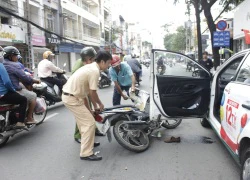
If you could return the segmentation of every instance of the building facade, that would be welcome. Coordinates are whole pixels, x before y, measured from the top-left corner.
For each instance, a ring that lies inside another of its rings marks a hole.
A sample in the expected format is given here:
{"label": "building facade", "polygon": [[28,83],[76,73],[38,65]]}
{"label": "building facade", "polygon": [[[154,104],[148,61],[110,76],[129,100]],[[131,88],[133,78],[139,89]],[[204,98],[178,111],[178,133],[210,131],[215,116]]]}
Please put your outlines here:
{"label": "building facade", "polygon": [[241,30],[243,29],[250,30],[250,11],[249,7],[250,5],[250,1],[243,1],[237,8],[234,14],[233,32],[234,48],[234,52],[238,52],[245,49],[250,48],[250,45],[245,43],[245,36],[243,31]]}
{"label": "building facade", "polygon": [[[8,11],[0,10],[0,45],[4,47],[10,45],[16,46],[20,51],[25,60],[24,64],[28,67],[32,67],[32,60],[28,53],[32,46],[32,53],[35,68],[42,58],[43,51],[50,50],[56,53],[56,57],[55,63],[61,68],[65,62],[67,65],[66,71],[70,71],[73,64],[80,56],[81,49],[86,46],[91,46],[98,50],[105,41],[105,32],[106,30],[108,35],[109,28],[105,28],[105,27],[109,20],[109,16],[111,16],[110,5],[105,5],[104,0],[3,0],[3,4],[1,1],[0,7],[5,9]],[[31,21],[30,32],[26,22],[19,18],[20,17]],[[11,16],[9,12],[14,12],[16,16]],[[30,41],[32,45],[28,46]]]}

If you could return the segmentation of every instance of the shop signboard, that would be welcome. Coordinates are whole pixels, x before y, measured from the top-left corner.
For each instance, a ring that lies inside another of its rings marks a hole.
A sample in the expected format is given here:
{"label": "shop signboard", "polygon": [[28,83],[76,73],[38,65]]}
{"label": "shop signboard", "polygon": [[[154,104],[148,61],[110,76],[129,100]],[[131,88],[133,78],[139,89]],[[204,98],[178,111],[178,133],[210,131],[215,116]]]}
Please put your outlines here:
{"label": "shop signboard", "polygon": [[35,46],[46,46],[45,37],[40,35],[32,35],[32,45]]}
{"label": "shop signboard", "polygon": [[61,43],[60,38],[61,37],[56,36],[58,35],[47,33],[45,33],[46,38],[46,42],[49,44],[60,44]]}
{"label": "shop signboard", "polygon": [[25,43],[25,33],[23,29],[19,27],[18,27],[4,24],[0,24],[0,41],[6,42],[21,43]]}

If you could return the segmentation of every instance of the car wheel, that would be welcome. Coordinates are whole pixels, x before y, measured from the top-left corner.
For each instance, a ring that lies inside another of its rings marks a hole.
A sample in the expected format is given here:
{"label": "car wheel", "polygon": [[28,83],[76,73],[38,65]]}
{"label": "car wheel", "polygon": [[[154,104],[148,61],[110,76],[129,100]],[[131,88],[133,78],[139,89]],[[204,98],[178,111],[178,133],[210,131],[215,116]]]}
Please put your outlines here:
{"label": "car wheel", "polygon": [[206,128],[212,127],[211,126],[208,121],[207,118],[201,118],[200,121],[201,125]]}
{"label": "car wheel", "polygon": [[243,152],[241,158],[241,180],[249,180],[250,178],[250,147],[247,147]]}

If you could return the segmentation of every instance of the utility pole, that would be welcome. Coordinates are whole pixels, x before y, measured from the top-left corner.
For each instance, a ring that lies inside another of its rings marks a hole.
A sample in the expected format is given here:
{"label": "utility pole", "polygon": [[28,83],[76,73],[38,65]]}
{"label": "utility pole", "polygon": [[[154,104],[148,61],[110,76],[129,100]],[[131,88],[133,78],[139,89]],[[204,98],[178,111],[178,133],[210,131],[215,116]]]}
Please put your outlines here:
{"label": "utility pole", "polygon": [[[28,43],[27,41],[28,47],[28,54],[29,68],[34,69],[35,67],[34,58],[34,54],[32,42],[32,38],[31,25],[28,21],[27,24],[27,39]],[[29,22],[30,20],[30,1],[28,0],[26,0],[26,6],[27,18]]]}
{"label": "utility pole", "polygon": [[110,25],[109,38],[110,54],[112,55],[112,25]]}

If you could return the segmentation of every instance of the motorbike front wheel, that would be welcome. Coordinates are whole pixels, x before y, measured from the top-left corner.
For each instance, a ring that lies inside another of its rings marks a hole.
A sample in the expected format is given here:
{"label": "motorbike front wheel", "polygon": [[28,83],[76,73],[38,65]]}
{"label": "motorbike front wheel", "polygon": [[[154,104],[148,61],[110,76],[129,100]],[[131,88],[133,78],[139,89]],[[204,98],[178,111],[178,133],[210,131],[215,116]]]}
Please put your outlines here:
{"label": "motorbike front wheel", "polygon": [[33,114],[34,121],[35,119],[37,122],[36,126],[37,125],[39,125],[43,123],[47,114],[47,102],[46,104],[45,111],[43,112],[37,112],[39,113],[35,112]]}
{"label": "motorbike front wheel", "polygon": [[133,152],[138,152],[136,153],[142,152],[148,149],[150,144],[148,135],[144,132],[141,130],[131,130],[127,129],[127,125],[125,124],[123,124],[123,120],[121,120],[116,123],[113,128],[113,132],[114,136],[118,143],[126,149]]}
{"label": "motorbike front wheel", "polygon": [[164,121],[166,122],[162,123],[162,127],[166,128],[167,129],[173,129],[180,125],[182,121],[182,119],[168,119],[170,120],[166,120]]}

